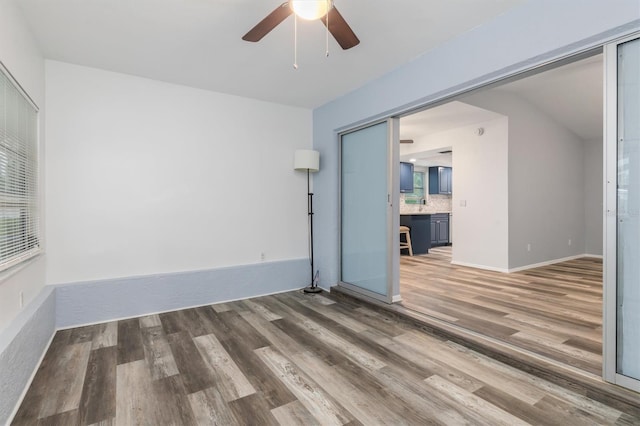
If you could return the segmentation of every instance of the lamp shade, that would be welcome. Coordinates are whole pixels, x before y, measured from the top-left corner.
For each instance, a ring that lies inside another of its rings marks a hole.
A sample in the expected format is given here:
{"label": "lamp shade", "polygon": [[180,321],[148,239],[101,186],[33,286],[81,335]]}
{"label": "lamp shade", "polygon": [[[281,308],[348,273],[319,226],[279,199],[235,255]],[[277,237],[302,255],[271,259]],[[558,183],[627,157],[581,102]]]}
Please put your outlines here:
{"label": "lamp shade", "polygon": [[301,170],[313,172],[319,172],[319,152],[312,150],[296,150],[294,158],[294,170]]}

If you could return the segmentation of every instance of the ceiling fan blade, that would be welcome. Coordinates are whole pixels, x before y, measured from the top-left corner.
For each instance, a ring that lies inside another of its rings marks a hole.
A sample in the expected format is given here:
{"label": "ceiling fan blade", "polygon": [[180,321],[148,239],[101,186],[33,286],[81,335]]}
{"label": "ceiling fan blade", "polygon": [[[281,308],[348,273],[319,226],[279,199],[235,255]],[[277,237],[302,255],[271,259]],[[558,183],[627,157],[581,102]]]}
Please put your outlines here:
{"label": "ceiling fan blade", "polygon": [[293,13],[287,1],[273,11],[242,37],[243,40],[253,42],[257,42],[260,40],[278,25],[291,14]]}
{"label": "ceiling fan blade", "polygon": [[[360,41],[342,16],[334,6],[322,20],[325,25],[341,47],[345,50],[349,49],[359,44]],[[327,17],[328,19],[328,26],[327,23]]]}

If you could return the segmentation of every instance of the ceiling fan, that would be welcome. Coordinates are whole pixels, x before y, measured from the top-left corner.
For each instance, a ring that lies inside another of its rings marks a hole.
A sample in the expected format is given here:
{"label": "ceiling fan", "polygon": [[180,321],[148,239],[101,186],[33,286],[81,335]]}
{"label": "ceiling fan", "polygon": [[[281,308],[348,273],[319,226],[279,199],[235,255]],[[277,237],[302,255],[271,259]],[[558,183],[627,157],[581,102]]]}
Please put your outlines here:
{"label": "ceiling fan", "polygon": [[241,38],[246,41],[255,42],[259,41],[291,14],[306,20],[315,20],[320,19],[339,44],[344,50],[349,49],[359,44],[359,40],[345,20],[335,7],[332,0],[291,0],[283,3],[268,15],[247,33]]}

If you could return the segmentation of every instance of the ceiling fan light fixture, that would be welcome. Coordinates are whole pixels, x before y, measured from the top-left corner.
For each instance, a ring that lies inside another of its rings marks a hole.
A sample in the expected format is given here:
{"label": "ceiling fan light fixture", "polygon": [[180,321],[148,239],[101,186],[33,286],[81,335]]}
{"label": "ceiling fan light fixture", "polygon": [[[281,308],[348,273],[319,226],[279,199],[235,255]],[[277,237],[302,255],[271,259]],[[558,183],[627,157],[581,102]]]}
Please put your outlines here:
{"label": "ceiling fan light fixture", "polygon": [[326,16],[332,6],[332,0],[290,0],[289,4],[292,10],[299,18],[307,20],[316,20]]}

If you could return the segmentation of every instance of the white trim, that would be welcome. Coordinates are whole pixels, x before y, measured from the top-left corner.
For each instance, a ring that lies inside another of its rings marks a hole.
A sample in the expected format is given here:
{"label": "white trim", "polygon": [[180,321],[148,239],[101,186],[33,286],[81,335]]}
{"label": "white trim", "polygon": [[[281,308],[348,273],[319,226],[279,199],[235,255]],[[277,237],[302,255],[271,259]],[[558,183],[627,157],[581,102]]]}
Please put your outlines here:
{"label": "white trim", "polygon": [[604,256],[603,273],[603,379],[615,384],[617,358],[616,338],[617,340],[616,309],[617,290],[616,281],[616,242],[617,178],[616,107],[617,42],[604,46],[604,109],[603,135],[604,141],[604,149],[603,168],[604,172],[603,193],[604,208],[603,221],[603,250]]}
{"label": "white trim", "polygon": [[40,248],[38,253],[36,253],[32,256],[26,259],[23,258],[21,262],[6,269],[0,270],[0,285],[2,285],[2,282],[6,280],[12,276],[35,262],[40,258],[44,251]]}
{"label": "white trim", "polygon": [[452,265],[468,267],[496,272],[509,273],[509,270],[505,268],[500,268],[489,266],[470,263],[465,262],[453,261],[451,263]]}
{"label": "white trim", "polygon": [[594,258],[599,259],[603,259],[604,257],[603,255],[593,254],[584,254],[584,257]]}
{"label": "white trim", "polygon": [[578,254],[580,255],[575,255],[562,258],[554,259],[533,264],[526,265],[519,267],[507,269],[509,273],[541,267],[563,262],[569,261],[581,258],[588,257],[594,257],[587,254]]}
{"label": "white trim", "polygon": [[616,373],[615,378],[615,384],[632,390],[640,393],[640,381],[621,374]]}
{"label": "white trim", "polygon": [[533,264],[526,265],[514,268],[501,268],[464,262],[454,261],[451,262],[452,265],[462,266],[480,269],[497,272],[508,273],[512,273],[535,268],[546,266],[563,262],[586,257],[595,258],[602,258],[602,255],[580,254],[567,257],[550,260]]}
{"label": "white trim", "polygon": [[397,303],[402,301],[403,300],[401,296],[402,295],[393,295],[392,299],[392,303]]}
{"label": "white trim", "polygon": [[30,388],[33,381],[48,351],[57,331],[58,330],[54,330],[49,340],[49,341],[41,355],[39,360],[31,374],[31,375],[20,396],[13,409],[13,410],[8,419],[7,425],[11,425],[27,393]]}
{"label": "white trim", "polygon": [[39,107],[17,80],[0,59],[0,71],[8,77],[10,81],[17,89],[27,100],[36,111],[37,114],[39,111]]}

